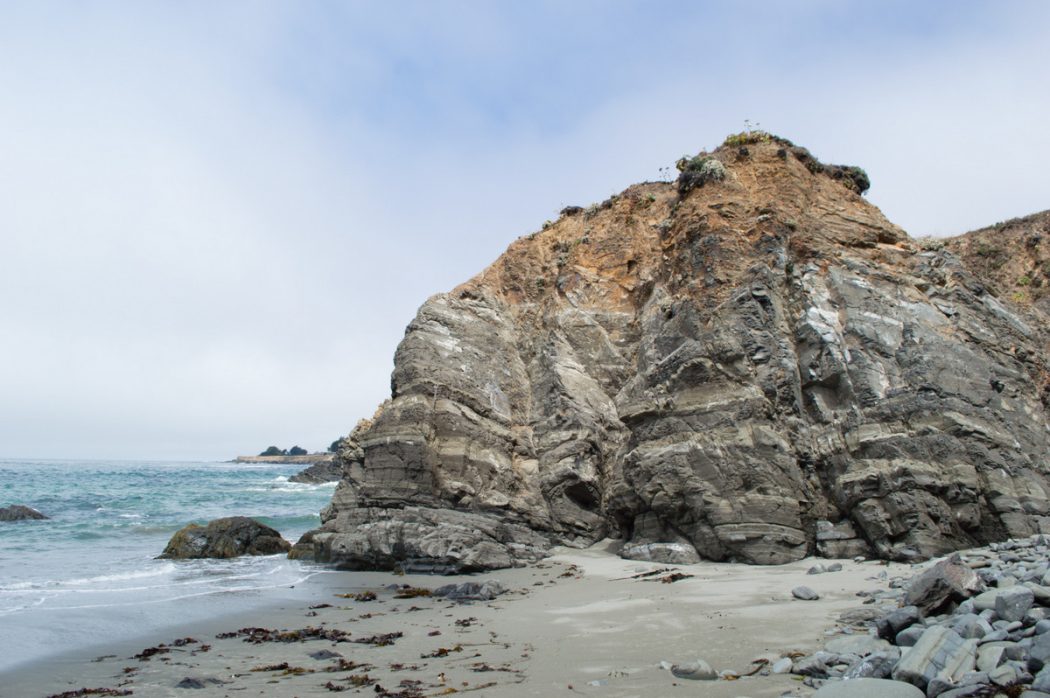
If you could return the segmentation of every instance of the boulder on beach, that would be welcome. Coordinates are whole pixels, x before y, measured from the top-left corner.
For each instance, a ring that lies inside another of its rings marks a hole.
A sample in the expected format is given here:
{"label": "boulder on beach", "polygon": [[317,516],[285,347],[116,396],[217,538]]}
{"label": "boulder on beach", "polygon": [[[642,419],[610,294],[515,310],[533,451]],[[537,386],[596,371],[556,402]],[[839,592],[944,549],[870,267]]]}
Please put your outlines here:
{"label": "boulder on beach", "polygon": [[24,505],[16,505],[0,508],[0,521],[42,520],[50,518],[35,509]]}
{"label": "boulder on beach", "polygon": [[247,517],[238,516],[216,519],[203,526],[191,523],[174,534],[159,559],[231,558],[246,555],[269,555],[289,552],[291,546],[276,530]]}

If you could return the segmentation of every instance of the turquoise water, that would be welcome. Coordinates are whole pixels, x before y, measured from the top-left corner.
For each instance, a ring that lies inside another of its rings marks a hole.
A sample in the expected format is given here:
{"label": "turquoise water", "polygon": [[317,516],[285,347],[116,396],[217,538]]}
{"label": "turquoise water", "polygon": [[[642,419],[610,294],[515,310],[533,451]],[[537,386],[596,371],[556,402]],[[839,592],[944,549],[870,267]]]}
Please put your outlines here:
{"label": "turquoise water", "polygon": [[335,484],[309,485],[287,482],[300,467],[292,465],[210,463],[0,460],[0,506],[17,503],[31,506],[50,516],[50,520],[0,523],[0,670],[54,654],[220,614],[245,610],[265,601],[269,590],[290,587],[321,571],[315,566],[275,556],[229,560],[174,561],[156,560],[173,533],[188,523],[235,515],[250,516],[277,529],[291,542],[320,523],[318,511],[329,502]]}

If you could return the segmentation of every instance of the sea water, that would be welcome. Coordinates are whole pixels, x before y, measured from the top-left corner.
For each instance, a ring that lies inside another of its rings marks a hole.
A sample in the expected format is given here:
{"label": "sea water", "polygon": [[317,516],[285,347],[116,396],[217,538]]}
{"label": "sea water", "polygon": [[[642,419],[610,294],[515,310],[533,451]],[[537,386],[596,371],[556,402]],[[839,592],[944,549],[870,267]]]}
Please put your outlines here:
{"label": "sea water", "polygon": [[318,511],[329,502],[335,485],[294,484],[287,479],[302,466],[271,464],[17,460],[0,460],[0,506],[26,504],[51,517],[47,520],[0,522],[0,672],[32,660],[235,612],[246,611],[272,597],[276,590],[290,588],[323,571],[318,566],[290,560],[283,556],[245,557],[229,560],[156,560],[175,531],[191,522],[203,523],[222,516],[245,515],[277,529],[290,542],[320,523]]}

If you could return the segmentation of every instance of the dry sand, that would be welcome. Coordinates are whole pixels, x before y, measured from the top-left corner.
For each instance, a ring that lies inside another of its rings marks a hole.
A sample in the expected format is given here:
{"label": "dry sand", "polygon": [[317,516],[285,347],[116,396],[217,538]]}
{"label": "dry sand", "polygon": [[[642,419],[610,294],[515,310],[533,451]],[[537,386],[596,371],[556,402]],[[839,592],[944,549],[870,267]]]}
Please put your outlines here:
{"label": "dry sand", "polygon": [[[133,691],[134,696],[332,696],[328,683],[345,695],[431,696],[458,693],[497,697],[568,695],[612,696],[751,696],[809,695],[811,691],[789,675],[756,675],[738,679],[700,682],[678,679],[660,665],[703,658],[717,671],[749,672],[758,658],[774,659],[787,652],[813,652],[838,626],[840,612],[863,605],[856,592],[885,588],[884,571],[891,577],[909,572],[908,565],[843,561],[843,571],[809,576],[806,571],[819,560],[809,559],[773,568],[713,562],[674,567],[672,571],[693,576],[670,584],[634,576],[664,566],[621,560],[607,543],[584,551],[559,549],[554,557],[532,566],[468,578],[412,576],[352,572],[323,574],[310,602],[299,601],[253,613],[250,617],[228,618],[154,640],[170,647],[145,661],[133,658],[149,645],[114,644],[97,654],[114,655],[94,662],[82,656],[61,658],[15,672],[0,683],[0,696],[32,698],[88,687],[109,687]],[[395,599],[391,584],[430,588],[466,580],[498,579],[509,591],[491,602],[458,603],[431,597]],[[284,630],[318,627],[350,633],[346,641],[245,642],[243,637],[216,638],[217,633],[251,626]],[[793,600],[790,589],[804,583],[822,595],[820,601]],[[386,645],[354,642],[399,631],[402,635]],[[373,589],[379,598],[365,602],[336,596]],[[176,688],[187,676],[205,684],[203,689]],[[325,650],[340,655],[317,660],[309,655]],[[179,647],[171,643],[183,636],[195,640]],[[333,671],[341,660],[358,666]]]}

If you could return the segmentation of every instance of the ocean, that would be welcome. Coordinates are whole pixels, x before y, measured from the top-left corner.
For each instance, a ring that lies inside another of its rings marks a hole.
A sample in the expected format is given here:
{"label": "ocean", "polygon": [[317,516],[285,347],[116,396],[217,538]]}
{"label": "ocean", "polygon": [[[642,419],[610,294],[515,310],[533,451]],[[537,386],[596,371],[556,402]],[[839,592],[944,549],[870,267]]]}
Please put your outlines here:
{"label": "ocean", "polygon": [[167,628],[245,611],[267,603],[284,591],[326,572],[322,567],[277,556],[213,560],[170,561],[156,559],[173,533],[186,524],[235,515],[250,516],[276,529],[293,544],[303,532],[320,525],[319,510],[329,502],[335,484],[314,485],[291,483],[287,478],[303,467],[294,465],[179,462],[0,460],[0,506],[25,503],[50,517],[49,521],[0,522],[0,672],[25,663],[118,640],[147,636]]}

